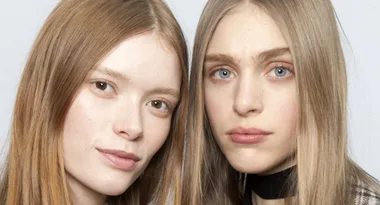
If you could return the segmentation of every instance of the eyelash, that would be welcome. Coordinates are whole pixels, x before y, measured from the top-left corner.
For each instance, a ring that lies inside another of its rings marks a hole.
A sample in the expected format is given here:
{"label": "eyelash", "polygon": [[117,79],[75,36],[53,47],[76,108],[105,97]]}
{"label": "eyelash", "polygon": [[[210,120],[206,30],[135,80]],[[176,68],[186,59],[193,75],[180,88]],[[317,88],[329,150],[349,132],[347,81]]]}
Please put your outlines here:
{"label": "eyelash", "polygon": [[[291,66],[287,67],[289,66],[284,66],[283,63],[275,63],[275,66],[271,66],[271,69],[264,75],[266,75],[270,77],[272,77],[276,79],[285,79],[291,77],[293,74],[294,76],[294,70]],[[276,69],[279,69],[286,70],[287,73],[284,75],[287,75],[282,77],[280,76],[281,77],[275,76],[271,76],[268,75],[272,72],[275,72]]]}
{"label": "eyelash", "polygon": [[[220,66],[210,72],[210,76],[216,80],[227,80],[234,77],[234,73],[227,68],[222,66]],[[269,76],[278,79],[285,79],[291,76],[288,75],[293,75],[294,75],[294,71],[293,68],[289,67],[283,65],[283,63],[275,63],[275,66],[271,66],[271,69],[264,75],[268,76],[273,71],[275,71],[275,69],[279,69],[285,70],[291,74],[287,75],[285,74],[287,76],[282,77],[274,76]],[[223,78],[219,76],[217,78],[216,74],[219,72],[223,71],[224,70],[228,72],[229,72],[229,76],[226,77],[228,78]]]}
{"label": "eyelash", "polygon": [[[116,90],[114,85],[110,82],[105,80],[93,80],[95,81],[91,82],[91,85],[95,87],[94,88],[99,94],[106,95],[105,97],[110,97],[109,95],[113,94],[114,92],[116,95]],[[111,91],[102,90],[102,89],[98,87],[98,84],[103,84],[103,87],[105,84],[106,88],[104,89],[111,89]]]}
{"label": "eyelash", "polygon": [[[217,67],[215,68],[217,69],[213,69],[210,73],[210,77],[215,79],[218,80],[226,80],[235,76],[235,74],[229,69],[224,66],[219,66]],[[214,75],[218,74],[216,73],[219,72],[221,71],[225,71],[229,72],[230,76],[227,77],[229,78],[219,78]]]}
{"label": "eyelash", "polygon": [[[110,82],[102,80],[99,80],[92,82],[92,84],[98,92],[102,93],[106,93],[105,91],[98,88],[97,85],[98,83],[102,83],[106,85],[107,87],[111,88],[113,92],[117,92],[116,91],[114,87]],[[156,101],[163,103],[166,107],[166,110],[160,112],[172,111],[173,109],[170,102],[165,101],[167,100],[160,99],[156,99],[148,102],[147,105],[148,105]],[[149,105],[154,108],[155,108],[153,105]],[[155,109],[159,110],[161,109],[157,109],[157,108]]]}
{"label": "eyelash", "polygon": [[[148,105],[156,109],[157,110],[159,110],[161,112],[168,112],[172,110],[171,104],[168,102],[164,100],[160,99],[154,99],[156,100],[152,100],[147,103],[147,105]],[[159,102],[166,106],[166,109],[165,110],[161,110],[157,108],[156,108],[151,104],[154,102]]]}

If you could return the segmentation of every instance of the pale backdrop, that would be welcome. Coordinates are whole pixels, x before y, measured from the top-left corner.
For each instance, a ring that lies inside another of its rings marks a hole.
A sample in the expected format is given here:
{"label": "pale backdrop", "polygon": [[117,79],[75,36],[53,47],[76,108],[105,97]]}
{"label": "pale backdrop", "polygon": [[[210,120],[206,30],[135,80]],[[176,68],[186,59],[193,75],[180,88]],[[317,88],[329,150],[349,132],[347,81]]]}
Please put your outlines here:
{"label": "pale backdrop", "polygon": [[[349,136],[351,151],[351,155],[355,161],[376,178],[380,179],[380,136],[379,132],[380,124],[380,64],[377,60],[380,60],[380,0],[333,0],[339,18],[346,35],[347,39],[343,40],[348,65],[349,77]],[[40,28],[48,14],[57,3],[57,0],[24,0],[12,1],[0,0],[0,81],[0,87],[2,88],[0,104],[0,145],[5,148],[18,81],[30,48]],[[188,43],[192,47],[196,24],[206,0],[167,0],[183,27]],[[0,161],[5,157],[2,153]]]}

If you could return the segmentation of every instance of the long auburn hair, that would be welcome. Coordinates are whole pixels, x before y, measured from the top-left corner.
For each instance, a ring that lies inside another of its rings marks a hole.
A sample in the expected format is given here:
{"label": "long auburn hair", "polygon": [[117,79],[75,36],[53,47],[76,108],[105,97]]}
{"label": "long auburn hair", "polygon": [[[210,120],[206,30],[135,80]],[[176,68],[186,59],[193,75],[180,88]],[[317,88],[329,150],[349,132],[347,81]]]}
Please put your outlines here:
{"label": "long auburn hair", "polygon": [[370,176],[353,162],[347,154],[347,129],[346,125],[347,83],[345,62],[340,42],[338,27],[334,10],[330,0],[209,0],[204,9],[197,28],[191,66],[189,98],[194,102],[189,105],[189,117],[187,123],[187,134],[184,173],[184,183],[191,192],[183,192],[182,199],[184,204],[226,204],[241,204],[243,188],[244,175],[238,172],[232,168],[218,146],[213,136],[205,108],[203,74],[204,60],[208,45],[219,22],[231,10],[243,4],[256,4],[275,20],[290,48],[295,67],[299,109],[295,139],[297,146],[296,151],[297,169],[292,173],[289,185],[289,190],[296,190],[296,197],[285,199],[285,204],[300,205],[326,205],[347,204],[353,194],[352,187],[360,181],[376,193],[380,193],[380,189],[375,179]]}
{"label": "long auburn hair", "polygon": [[0,184],[0,204],[15,205],[69,205],[73,203],[70,194],[70,188],[67,184],[63,158],[62,135],[64,120],[75,94],[89,72],[94,69],[103,57],[121,42],[129,37],[145,32],[154,32],[171,45],[172,49],[178,56],[182,73],[182,79],[180,101],[173,115],[170,132],[166,142],[152,159],[145,171],[122,195],[107,198],[107,204],[111,205],[122,204],[166,204],[166,200],[172,200],[176,204],[180,204],[182,159],[184,139],[185,119],[187,112],[188,86],[188,58],[186,42],[179,25],[167,5],[162,0],[66,0],[59,3],[46,20],[33,46],[23,72],[17,93],[10,133],[10,146]]}

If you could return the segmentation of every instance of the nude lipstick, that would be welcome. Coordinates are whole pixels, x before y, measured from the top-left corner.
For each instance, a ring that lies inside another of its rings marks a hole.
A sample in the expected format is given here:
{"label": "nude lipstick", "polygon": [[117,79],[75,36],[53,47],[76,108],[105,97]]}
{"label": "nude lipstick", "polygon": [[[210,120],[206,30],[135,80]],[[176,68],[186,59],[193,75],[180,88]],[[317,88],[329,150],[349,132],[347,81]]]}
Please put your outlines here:
{"label": "nude lipstick", "polygon": [[109,161],[111,165],[118,169],[125,171],[129,171],[133,170],[136,165],[137,162],[142,160],[132,153],[129,153],[121,150],[103,149],[97,149],[100,153],[101,154]]}
{"label": "nude lipstick", "polygon": [[274,133],[263,130],[255,128],[249,128],[237,127],[228,131],[227,134],[232,141],[236,143],[243,144],[256,144],[261,142],[267,138],[268,136],[269,135]]}

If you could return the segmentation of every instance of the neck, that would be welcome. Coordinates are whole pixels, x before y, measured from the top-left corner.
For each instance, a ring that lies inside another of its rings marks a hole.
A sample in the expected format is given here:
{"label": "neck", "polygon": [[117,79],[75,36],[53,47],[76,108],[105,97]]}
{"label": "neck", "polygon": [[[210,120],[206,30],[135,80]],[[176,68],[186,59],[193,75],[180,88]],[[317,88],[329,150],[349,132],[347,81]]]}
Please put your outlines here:
{"label": "neck", "polygon": [[257,195],[253,192],[252,191],[252,196],[255,196],[252,198],[256,201],[254,203],[257,205],[284,205],[284,199],[278,199],[268,200],[260,198],[261,197]]}
{"label": "neck", "polygon": [[251,200],[256,202],[251,204],[266,205],[284,205],[284,199],[294,196],[295,186],[291,180],[292,180],[291,176],[296,168],[297,167],[292,167],[270,175],[248,174],[246,180],[246,187],[251,193]]}
{"label": "neck", "polygon": [[67,180],[70,191],[70,196],[71,196],[74,203],[74,204],[87,205],[104,205],[106,198],[106,196],[95,191],[86,186],[79,181],[73,177],[71,175],[67,174]]}
{"label": "neck", "polygon": [[296,158],[295,154],[292,154],[292,155],[285,159],[281,162],[267,170],[259,173],[256,174],[258,175],[269,175],[280,172],[287,169],[295,166],[296,164]]}

